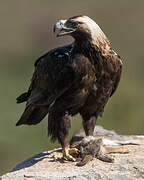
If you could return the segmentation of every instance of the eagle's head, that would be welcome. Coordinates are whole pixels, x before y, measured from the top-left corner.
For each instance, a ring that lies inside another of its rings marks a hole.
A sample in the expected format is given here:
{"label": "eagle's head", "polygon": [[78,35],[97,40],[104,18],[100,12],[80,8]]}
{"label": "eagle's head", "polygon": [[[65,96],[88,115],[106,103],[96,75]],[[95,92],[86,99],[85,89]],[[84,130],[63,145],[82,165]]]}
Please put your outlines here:
{"label": "eagle's head", "polygon": [[57,37],[60,37],[66,35],[71,35],[75,40],[79,41],[83,40],[85,41],[87,40],[92,41],[96,44],[98,45],[100,42],[101,44],[105,43],[106,40],[108,44],[108,41],[105,35],[98,25],[97,26],[96,22],[87,16],[79,15],[81,16],[75,16],[70,18],[66,20],[59,20],[54,26],[54,32],[58,33],[57,34]]}

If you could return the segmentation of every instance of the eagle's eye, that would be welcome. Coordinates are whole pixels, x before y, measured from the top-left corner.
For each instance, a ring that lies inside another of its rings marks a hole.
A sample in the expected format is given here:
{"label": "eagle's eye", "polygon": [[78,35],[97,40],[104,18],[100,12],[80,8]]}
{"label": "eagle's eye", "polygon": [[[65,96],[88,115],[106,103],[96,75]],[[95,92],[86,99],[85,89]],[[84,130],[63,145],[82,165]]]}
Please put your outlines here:
{"label": "eagle's eye", "polygon": [[78,24],[78,22],[70,20],[69,19],[66,23],[67,27],[73,28],[77,28]]}
{"label": "eagle's eye", "polygon": [[71,22],[72,26],[77,26],[79,24],[76,22]]}

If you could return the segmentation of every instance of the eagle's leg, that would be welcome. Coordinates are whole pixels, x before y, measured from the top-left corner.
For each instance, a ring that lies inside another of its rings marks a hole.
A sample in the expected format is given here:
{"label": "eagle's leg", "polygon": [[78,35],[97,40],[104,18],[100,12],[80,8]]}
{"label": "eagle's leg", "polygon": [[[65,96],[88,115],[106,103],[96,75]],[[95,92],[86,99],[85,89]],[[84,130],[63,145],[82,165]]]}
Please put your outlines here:
{"label": "eagle's leg", "polygon": [[[75,161],[75,159],[72,155],[76,153],[77,153],[78,150],[75,148],[70,148],[68,140],[68,134],[70,126],[70,121],[69,116],[67,112],[63,113],[60,112],[62,111],[58,111],[58,109],[59,108],[56,108],[50,111],[48,121],[48,133],[51,137],[52,141],[53,140],[59,139],[58,140],[62,147],[62,155],[58,155],[53,158],[58,159],[64,158],[62,159],[68,160]],[[56,109],[57,110],[56,112],[55,109]]]}
{"label": "eagle's leg", "polygon": [[70,146],[68,140],[68,133],[70,126],[70,120],[67,112],[61,119],[60,123],[58,140],[60,143],[62,147],[62,149],[63,159],[73,161],[75,161],[75,159],[72,155],[76,153],[77,153],[78,150],[75,148],[70,148]]}
{"label": "eagle's leg", "polygon": [[83,115],[82,114],[83,120],[83,126],[86,136],[93,136],[94,129],[96,124],[97,117],[95,116],[94,115],[89,117],[88,115],[88,117]]}

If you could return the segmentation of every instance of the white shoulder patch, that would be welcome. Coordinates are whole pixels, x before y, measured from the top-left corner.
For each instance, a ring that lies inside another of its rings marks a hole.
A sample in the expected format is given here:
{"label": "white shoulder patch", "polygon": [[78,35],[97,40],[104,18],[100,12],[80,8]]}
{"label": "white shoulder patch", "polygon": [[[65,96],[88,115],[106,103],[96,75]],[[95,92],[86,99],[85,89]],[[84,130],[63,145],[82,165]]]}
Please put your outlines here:
{"label": "white shoulder patch", "polygon": [[62,54],[60,54],[56,57],[61,58],[65,56]]}
{"label": "white shoulder patch", "polygon": [[[118,56],[118,54],[113,50],[112,50],[115,56]],[[122,66],[122,64],[123,64],[121,59],[119,57],[119,60]]]}

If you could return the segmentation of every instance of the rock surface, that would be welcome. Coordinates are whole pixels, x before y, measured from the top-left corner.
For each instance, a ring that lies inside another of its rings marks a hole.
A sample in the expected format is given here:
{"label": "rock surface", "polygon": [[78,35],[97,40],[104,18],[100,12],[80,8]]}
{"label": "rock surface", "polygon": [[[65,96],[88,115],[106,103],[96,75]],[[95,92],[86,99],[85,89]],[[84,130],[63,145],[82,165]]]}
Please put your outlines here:
{"label": "rock surface", "polygon": [[[77,162],[65,162],[63,163],[58,161],[56,162],[53,161],[52,155],[59,152],[62,149],[58,149],[46,152],[43,152],[32,157],[17,165],[11,172],[4,175],[0,177],[0,180],[17,180],[15,179],[22,180],[98,180],[102,179],[107,180],[140,180],[144,179],[144,136],[122,136],[117,134],[113,131],[106,130],[99,126],[95,126],[95,135],[103,138],[105,145],[109,145],[109,142],[114,142],[110,147],[115,146],[125,148],[130,152],[123,154],[113,153],[112,155],[116,162],[112,163],[103,162],[97,159],[93,160],[84,166],[80,167],[75,166]],[[120,145],[121,144],[128,144],[130,145]],[[81,130],[79,133],[83,133]]]}

